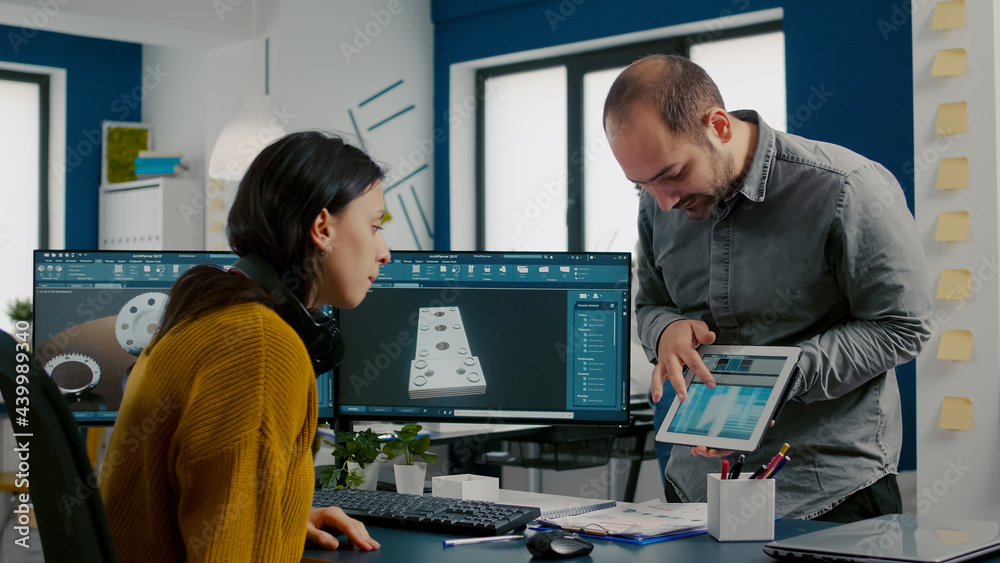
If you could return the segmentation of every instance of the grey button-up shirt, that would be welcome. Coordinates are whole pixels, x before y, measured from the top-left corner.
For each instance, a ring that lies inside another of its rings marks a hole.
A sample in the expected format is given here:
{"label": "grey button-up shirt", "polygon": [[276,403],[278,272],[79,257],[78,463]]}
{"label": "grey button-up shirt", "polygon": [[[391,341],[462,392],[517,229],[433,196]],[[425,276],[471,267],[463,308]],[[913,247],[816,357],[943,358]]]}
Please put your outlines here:
{"label": "grey button-up shirt", "polygon": [[[747,456],[746,468],[751,471],[770,460],[784,442],[791,444],[790,461],[777,478],[776,514],[786,517],[812,518],[828,511],[848,496],[897,470],[901,438],[900,400],[893,367],[914,358],[930,335],[932,307],[926,262],[904,195],[896,179],[882,166],[844,148],[772,130],[753,112],[732,112],[739,119],[760,125],[755,155],[741,189],[704,220],[690,220],[680,210],[661,211],[654,198],[643,191],[639,211],[638,295],[635,302],[639,336],[650,360],[654,362],[657,340],[668,323],[684,318],[703,320],[717,334],[717,344],[750,345],[792,345],[802,347],[801,374],[758,452]],[[707,473],[718,472],[720,460],[691,455],[687,446],[675,446],[666,470],[667,480],[685,501],[705,502]]]}

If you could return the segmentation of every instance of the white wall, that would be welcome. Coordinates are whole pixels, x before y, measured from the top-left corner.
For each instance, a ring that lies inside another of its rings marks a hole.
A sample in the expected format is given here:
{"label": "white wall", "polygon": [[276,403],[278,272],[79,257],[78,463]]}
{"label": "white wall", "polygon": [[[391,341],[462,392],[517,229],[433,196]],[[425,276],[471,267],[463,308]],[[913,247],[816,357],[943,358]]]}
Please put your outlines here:
{"label": "white wall", "polygon": [[[320,129],[343,134],[358,142],[348,110],[353,113],[367,151],[390,170],[386,182],[386,208],[392,217],[383,231],[391,249],[430,249],[433,245],[433,143],[432,139],[433,39],[429,0],[374,0],[370,2],[329,2],[322,0],[290,0],[257,8],[255,39],[206,50],[175,47],[143,46],[143,67],[163,80],[147,91],[141,118],[153,125],[156,149],[182,151],[192,166],[186,175],[207,182],[206,170],[216,138],[235,113],[241,94],[264,94],[264,37],[270,41],[270,93],[272,109],[281,117],[286,132],[308,129]],[[371,131],[367,128],[411,106],[415,107]],[[398,82],[403,82],[367,104],[359,104]],[[393,183],[414,172],[413,176],[394,188]]]}
{"label": "white wall", "polygon": [[[917,361],[917,512],[952,517],[995,519],[1000,512],[1000,474],[996,471],[1000,460],[1000,389],[1000,332],[997,265],[998,255],[998,125],[997,31],[1000,27],[1000,0],[965,3],[965,24],[960,30],[931,30],[935,2],[913,3],[913,49],[915,184],[916,220],[928,261],[932,287],[936,289],[942,269],[971,269],[973,295],[966,301],[935,300],[935,335]],[[938,104],[967,100],[969,123],[968,132],[944,137],[934,134]],[[971,430],[947,430],[938,428],[943,396],[971,398],[974,411]],[[942,330],[970,329],[974,336],[973,356],[967,361],[940,360],[936,357]],[[936,189],[939,158],[964,157],[970,161],[970,181],[967,189],[941,191]],[[959,242],[934,241],[939,212],[969,210],[971,223],[969,239]],[[963,75],[952,77],[930,76],[930,70],[938,49],[966,48],[969,61]]]}
{"label": "white wall", "polygon": [[206,169],[205,140],[206,107],[204,101],[206,86],[205,68],[206,54],[200,50],[152,46],[143,46],[143,81],[142,120],[152,124],[154,150],[164,151],[181,151],[189,168],[185,175],[194,178],[204,178]]}

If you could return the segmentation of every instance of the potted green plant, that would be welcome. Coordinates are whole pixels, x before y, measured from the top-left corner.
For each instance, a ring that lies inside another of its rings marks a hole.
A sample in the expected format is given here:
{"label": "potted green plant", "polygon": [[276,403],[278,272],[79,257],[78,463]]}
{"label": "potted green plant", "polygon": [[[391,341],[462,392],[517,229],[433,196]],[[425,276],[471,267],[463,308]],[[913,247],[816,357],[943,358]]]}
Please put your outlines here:
{"label": "potted green plant", "polygon": [[[375,489],[378,479],[379,459],[381,443],[378,435],[370,428],[360,431],[336,431],[336,443],[324,440],[325,443],[333,447],[333,454],[338,461],[333,465],[326,467],[321,474],[321,485],[326,486],[335,486],[339,488],[354,488]],[[339,483],[343,474],[343,484]]]}
{"label": "potted green plant", "polygon": [[[438,455],[427,451],[430,444],[430,435],[418,436],[422,426],[415,424],[409,424],[394,432],[395,437],[382,446],[382,451],[387,457],[387,462],[401,457],[402,461],[395,465],[395,479],[397,492],[409,494],[422,494],[427,464],[436,462]],[[416,462],[417,457],[422,458],[424,462]]]}

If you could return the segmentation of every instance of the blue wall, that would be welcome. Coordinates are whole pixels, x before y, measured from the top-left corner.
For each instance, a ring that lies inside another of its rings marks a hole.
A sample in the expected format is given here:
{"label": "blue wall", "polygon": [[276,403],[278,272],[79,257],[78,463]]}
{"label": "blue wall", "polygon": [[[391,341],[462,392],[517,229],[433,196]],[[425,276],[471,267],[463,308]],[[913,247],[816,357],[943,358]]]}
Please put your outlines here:
{"label": "blue wall", "polygon": [[[67,104],[66,111],[66,218],[66,249],[97,249],[98,187],[101,180],[101,121],[137,121],[141,120],[142,76],[142,45],[41,31],[31,28],[0,26],[0,61],[46,66],[66,69]],[[59,155],[51,155],[52,160],[57,160]]]}
{"label": "blue wall", "polygon": [[[485,0],[473,3],[462,0],[432,0],[432,18],[435,24],[434,97],[435,131],[448,131],[449,64],[498,55],[779,7],[784,9],[783,29],[785,34],[787,102],[790,131],[806,137],[840,144],[885,165],[899,180],[913,211],[913,106],[911,28],[909,15],[902,9],[910,4],[896,0],[848,0],[841,2],[765,0],[631,0]],[[448,140],[444,139],[435,149],[435,246],[439,249],[450,249]],[[903,403],[904,443],[901,469],[916,468],[915,423],[915,370],[912,362],[897,370]]]}

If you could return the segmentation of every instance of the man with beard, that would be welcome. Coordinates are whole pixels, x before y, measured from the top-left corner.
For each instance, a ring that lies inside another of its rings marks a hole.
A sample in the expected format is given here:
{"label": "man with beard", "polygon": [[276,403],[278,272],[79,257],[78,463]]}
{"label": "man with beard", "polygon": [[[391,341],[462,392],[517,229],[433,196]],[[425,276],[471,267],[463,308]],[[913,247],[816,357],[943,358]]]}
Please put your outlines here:
{"label": "man with beard", "polygon": [[[679,56],[651,55],[632,64],[615,80],[604,106],[604,124],[612,151],[627,178],[640,188],[637,317],[639,336],[653,367],[651,386],[652,399],[659,402],[665,380],[685,399],[682,366],[687,365],[711,388],[715,381],[695,350],[701,344],[797,346],[802,348],[801,374],[792,384],[788,400],[758,451],[747,456],[746,467],[752,472],[787,442],[793,446],[777,487],[776,512],[779,516],[847,522],[902,511],[895,477],[902,438],[899,397],[894,367],[915,357],[930,335],[931,298],[925,258],[900,185],[884,167],[844,148],[772,130],[754,111],[727,112],[717,86],[700,67]],[[721,456],[735,457],[731,452],[675,446],[666,469],[668,501],[705,502],[706,474],[718,471]]]}

